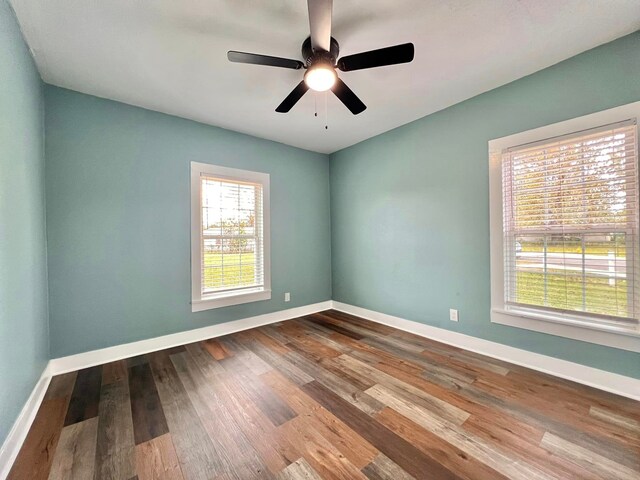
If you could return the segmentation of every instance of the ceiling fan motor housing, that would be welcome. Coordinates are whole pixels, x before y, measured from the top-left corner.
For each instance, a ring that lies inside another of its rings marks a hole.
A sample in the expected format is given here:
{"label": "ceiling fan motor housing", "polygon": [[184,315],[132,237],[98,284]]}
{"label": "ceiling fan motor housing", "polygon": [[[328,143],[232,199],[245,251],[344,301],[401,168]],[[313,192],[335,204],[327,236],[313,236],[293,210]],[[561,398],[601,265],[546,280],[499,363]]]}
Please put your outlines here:
{"label": "ceiling fan motor housing", "polygon": [[314,51],[311,45],[311,40],[309,36],[303,43],[301,48],[302,56],[307,68],[316,63],[330,63],[332,67],[335,66],[339,55],[339,44],[332,36],[330,43],[330,52],[326,52],[322,50]]}

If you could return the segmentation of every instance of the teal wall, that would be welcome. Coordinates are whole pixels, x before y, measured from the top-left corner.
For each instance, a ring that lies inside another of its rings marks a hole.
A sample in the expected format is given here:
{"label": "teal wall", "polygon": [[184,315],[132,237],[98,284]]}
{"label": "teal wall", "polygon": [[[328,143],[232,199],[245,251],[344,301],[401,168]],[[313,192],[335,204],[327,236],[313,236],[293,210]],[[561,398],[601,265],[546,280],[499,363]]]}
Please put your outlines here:
{"label": "teal wall", "polygon": [[0,446],[4,440],[42,372],[49,357],[48,336],[44,191],[44,147],[42,83],[21,34],[13,13],[5,0],[0,0]]}
{"label": "teal wall", "polygon": [[[618,373],[640,378],[640,356],[633,353],[490,323],[489,205],[488,140],[640,100],[640,33],[635,33],[570,59],[544,70],[331,155],[331,200],[333,299],[339,301]],[[448,308],[459,308],[460,321],[456,324],[448,320]]]}
{"label": "teal wall", "polygon": [[[640,34],[636,33],[568,60],[550,68],[332,155],[329,163],[326,156],[51,86],[45,86],[47,220],[52,357],[56,357],[163,335],[330,299],[341,301],[522,348],[637,377],[638,355],[490,323],[487,142],[491,139],[608,108],[640,99]],[[205,162],[271,173],[272,183],[272,233],[273,300],[192,314],[189,305],[189,161]],[[456,325],[447,320],[450,306],[460,309],[461,321]],[[283,303],[283,292],[292,291],[292,303]]]}
{"label": "teal wall", "polygon": [[[331,299],[329,164],[327,156],[47,85],[45,91],[47,224],[52,357],[57,357],[182,331]],[[214,164],[270,173],[271,177],[271,224],[272,300],[192,313],[190,306],[190,161]],[[291,303],[284,303],[284,292],[291,292]]]}

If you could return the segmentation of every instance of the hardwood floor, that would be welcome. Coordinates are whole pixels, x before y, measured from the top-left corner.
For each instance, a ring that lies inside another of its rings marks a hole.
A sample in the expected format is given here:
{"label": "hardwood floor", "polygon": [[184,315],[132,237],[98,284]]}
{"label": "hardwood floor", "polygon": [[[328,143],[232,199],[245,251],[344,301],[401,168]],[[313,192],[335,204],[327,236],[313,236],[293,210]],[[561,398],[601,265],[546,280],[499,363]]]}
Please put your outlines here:
{"label": "hardwood floor", "polygon": [[548,479],[640,479],[640,403],[429,340],[335,311],[326,312],[54,377],[24,445],[9,475],[9,479],[287,479]]}

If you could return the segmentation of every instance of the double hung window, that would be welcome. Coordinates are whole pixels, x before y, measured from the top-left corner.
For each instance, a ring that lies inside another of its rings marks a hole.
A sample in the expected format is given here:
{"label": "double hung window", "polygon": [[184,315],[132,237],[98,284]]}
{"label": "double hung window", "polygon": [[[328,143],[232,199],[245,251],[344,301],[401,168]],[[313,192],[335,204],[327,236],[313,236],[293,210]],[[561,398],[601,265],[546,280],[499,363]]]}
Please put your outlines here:
{"label": "double hung window", "polygon": [[[593,127],[550,136],[544,131],[540,140],[526,133],[490,142],[492,182],[492,290],[493,310],[492,318],[503,319],[507,315],[633,335],[639,333],[640,301],[638,214],[638,140],[636,120],[622,117],[619,121],[598,124],[597,113],[592,120]],[[564,130],[571,129],[571,122],[564,126]],[[499,189],[500,204],[496,205]]]}
{"label": "double hung window", "polygon": [[270,298],[269,251],[269,214],[269,178],[267,174],[197,163],[192,163],[192,310],[197,311]]}

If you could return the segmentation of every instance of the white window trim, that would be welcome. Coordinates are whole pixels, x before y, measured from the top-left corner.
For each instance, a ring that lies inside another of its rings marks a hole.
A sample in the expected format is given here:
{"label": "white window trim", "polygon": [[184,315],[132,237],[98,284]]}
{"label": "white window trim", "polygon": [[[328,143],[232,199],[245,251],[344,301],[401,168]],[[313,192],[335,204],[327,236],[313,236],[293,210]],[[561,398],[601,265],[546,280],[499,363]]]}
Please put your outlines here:
{"label": "white window trim", "polygon": [[[204,163],[191,162],[191,281],[192,289],[191,302],[192,312],[198,312],[211,309],[246,303],[271,299],[270,228],[270,178],[269,174],[213,165]],[[263,253],[264,283],[263,287],[239,292],[224,292],[201,297],[201,283],[202,279],[201,264],[202,249],[201,244],[201,177],[202,173],[226,179],[258,183],[262,184],[263,198]]]}
{"label": "white window trim", "polygon": [[555,315],[546,312],[509,309],[505,308],[504,287],[503,213],[502,194],[502,152],[507,148],[567,134],[633,118],[640,120],[640,101],[630,104],[489,141],[490,215],[491,297],[490,322],[612,347],[640,353],[640,329],[631,329],[627,327],[597,324],[578,319],[570,319],[565,315]]}

